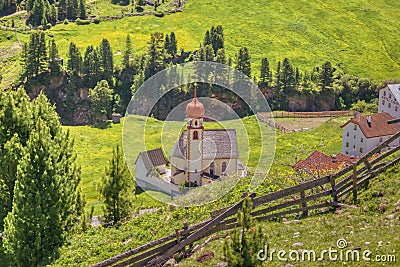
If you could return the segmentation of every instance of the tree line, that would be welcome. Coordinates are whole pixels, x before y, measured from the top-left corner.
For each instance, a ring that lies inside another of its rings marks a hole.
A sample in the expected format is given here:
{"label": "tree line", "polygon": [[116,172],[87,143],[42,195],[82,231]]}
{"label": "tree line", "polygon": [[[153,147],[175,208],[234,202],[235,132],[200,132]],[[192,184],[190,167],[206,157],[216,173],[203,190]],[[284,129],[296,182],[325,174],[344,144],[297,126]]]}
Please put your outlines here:
{"label": "tree line", "polygon": [[[291,106],[290,99],[297,98],[309,99],[311,103],[317,103],[301,109],[301,111],[316,111],[322,109],[318,104],[318,100],[325,99],[331,104],[330,108],[338,110],[350,109],[354,103],[361,101],[370,103],[377,98],[377,91],[378,83],[371,79],[360,78],[346,73],[340,64],[335,66],[328,61],[309,70],[301,70],[292,63],[290,59],[286,58],[275,63],[275,67],[271,65],[270,60],[266,57],[261,58],[260,67],[257,71],[252,67],[250,51],[245,47],[240,48],[234,57],[227,56],[225,50],[223,26],[214,26],[205,32],[204,38],[198,49],[194,51],[178,50],[178,40],[174,32],[167,34],[158,32],[151,34],[146,53],[140,54],[135,53],[131,37],[127,35],[125,48],[122,54],[122,66],[115,66],[112,48],[108,39],[103,39],[99,46],[95,47],[90,45],[83,52],[72,42],[69,47],[68,58],[64,60],[60,58],[55,41],[46,42],[44,34],[40,32],[31,35],[29,44],[24,45],[23,54],[24,70],[20,78],[25,81],[39,81],[45,75],[67,75],[67,100],[63,105],[72,112],[74,108],[77,91],[81,88],[91,88],[92,104],[99,103],[98,108],[92,108],[93,122],[100,121],[105,118],[109,118],[112,112],[124,112],[132,96],[141,85],[145,81],[158,72],[172,65],[192,61],[211,61],[231,66],[242,72],[255,82],[267,98],[272,110],[287,110],[292,111],[299,108]],[[153,116],[160,119],[164,119],[166,114],[180,103],[192,97],[193,89],[190,85],[184,85],[169,92],[158,102],[152,111]],[[199,96],[212,96],[224,101],[235,107],[235,111],[241,116],[251,115],[251,109],[237,96],[225,89],[214,85],[200,84],[198,88]],[[68,119],[62,121],[68,124]],[[103,94],[100,100],[99,94]]]}

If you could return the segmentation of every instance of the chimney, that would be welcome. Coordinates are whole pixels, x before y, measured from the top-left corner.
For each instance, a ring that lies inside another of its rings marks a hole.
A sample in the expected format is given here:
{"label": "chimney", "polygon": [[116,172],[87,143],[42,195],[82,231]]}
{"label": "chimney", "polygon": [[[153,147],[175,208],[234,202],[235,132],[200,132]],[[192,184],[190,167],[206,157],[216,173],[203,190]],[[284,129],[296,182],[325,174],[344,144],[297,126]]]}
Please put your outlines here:
{"label": "chimney", "polygon": [[367,123],[370,128],[371,126],[371,117],[369,114],[366,118]]}
{"label": "chimney", "polygon": [[360,114],[358,111],[354,111],[353,116],[355,118],[357,118]]}

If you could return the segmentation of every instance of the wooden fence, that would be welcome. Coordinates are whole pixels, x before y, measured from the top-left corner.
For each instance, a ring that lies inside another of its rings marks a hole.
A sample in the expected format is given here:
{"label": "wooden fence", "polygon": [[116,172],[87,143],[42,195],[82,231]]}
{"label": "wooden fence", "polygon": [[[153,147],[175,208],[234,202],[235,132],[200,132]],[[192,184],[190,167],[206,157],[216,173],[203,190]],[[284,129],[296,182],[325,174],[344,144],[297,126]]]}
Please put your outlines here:
{"label": "wooden fence", "polygon": [[346,110],[342,111],[332,111],[310,112],[299,112],[279,111],[265,112],[259,113],[259,115],[268,118],[318,118],[327,117],[348,116],[352,116],[354,115],[354,111],[349,110]]}
{"label": "wooden fence", "polygon": [[[335,174],[305,182],[295,186],[257,197],[254,193],[249,196],[253,201],[253,207],[252,216],[259,221],[263,221],[299,213],[301,217],[307,217],[311,211],[317,213],[330,211],[331,207],[341,206],[340,199],[351,193],[354,201],[357,201],[357,191],[373,177],[400,162],[400,146],[373,157],[376,153],[380,151],[393,141],[400,137],[399,132],[351,165]],[[174,234],[169,235],[93,265],[92,267],[113,266],[160,266],[177,253],[190,251],[193,243],[214,233],[219,231],[231,229],[237,227],[237,220],[234,216],[242,206],[244,199],[235,205],[211,212],[210,218],[191,226],[184,224],[182,229],[176,229]],[[390,156],[396,159],[390,161],[386,160]]]}

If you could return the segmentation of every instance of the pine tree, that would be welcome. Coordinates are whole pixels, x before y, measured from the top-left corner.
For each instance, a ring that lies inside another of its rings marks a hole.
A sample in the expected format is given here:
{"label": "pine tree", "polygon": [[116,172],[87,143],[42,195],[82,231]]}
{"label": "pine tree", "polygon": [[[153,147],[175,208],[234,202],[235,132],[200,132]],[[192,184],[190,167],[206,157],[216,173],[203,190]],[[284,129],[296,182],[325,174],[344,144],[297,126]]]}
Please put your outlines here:
{"label": "pine tree", "polygon": [[[5,220],[4,232],[7,237],[3,244],[8,254],[12,257],[14,266],[34,266],[45,265],[53,256],[63,241],[65,231],[69,230],[76,222],[77,217],[82,214],[84,202],[79,193],[78,187],[80,180],[80,173],[75,164],[76,155],[73,151],[73,145],[68,134],[64,132],[60,125],[58,115],[45,96],[41,94],[32,102],[23,90],[19,91],[8,96],[15,103],[13,109],[20,117],[11,117],[13,126],[10,130],[14,137],[4,145],[7,151],[7,161],[0,160],[0,165],[8,164],[9,168],[3,171],[14,177],[14,185],[12,201],[12,207]],[[8,116],[0,117],[0,120],[10,120]],[[0,110],[5,111],[9,108],[2,106]],[[0,178],[4,178],[4,174],[0,172]],[[0,136],[5,136],[0,131]]]}
{"label": "pine tree", "polygon": [[245,47],[242,48],[241,47],[236,57],[236,69],[244,74],[249,77],[251,77],[251,64],[250,60],[251,58],[249,54],[248,49]]}
{"label": "pine tree", "polygon": [[84,75],[85,86],[90,88],[91,87],[95,86],[95,84],[99,81],[101,72],[100,61],[99,55],[98,53],[98,49],[93,48],[93,46],[88,46],[86,50],[85,49],[84,62],[82,67],[82,71]]}
{"label": "pine tree", "polygon": [[157,32],[152,34],[151,33],[151,37],[150,44],[148,50],[148,57],[146,66],[145,70],[145,74],[146,80],[159,71],[160,71],[165,68],[164,59],[164,37],[163,33]]}
{"label": "pine tree", "polygon": [[102,79],[107,80],[110,84],[113,73],[113,56],[111,46],[108,40],[107,39],[103,39],[100,45],[100,55],[102,71],[103,71],[102,75]]}
{"label": "pine tree", "polygon": [[259,87],[264,88],[265,88],[269,87],[271,80],[270,81],[271,75],[270,68],[268,59],[266,58],[262,58],[261,63],[260,74],[260,78]]}
{"label": "pine tree", "polygon": [[126,46],[124,54],[123,62],[124,68],[130,68],[131,64],[131,61],[133,56],[133,52],[132,41],[130,35],[128,34],[126,38]]}
{"label": "pine tree", "polygon": [[264,247],[264,237],[260,227],[256,227],[251,214],[252,204],[251,198],[246,198],[243,203],[242,209],[238,212],[237,219],[239,227],[235,229],[231,236],[231,240],[226,241],[224,244],[224,255],[228,263],[228,266],[243,267],[261,266],[263,262],[257,259],[257,252]]}
{"label": "pine tree", "polygon": [[285,58],[282,63],[282,67],[281,76],[280,80],[281,80],[283,87],[283,93],[287,94],[292,92],[296,89],[295,76],[295,71],[288,58]]}
{"label": "pine tree", "polygon": [[203,46],[210,45],[212,44],[210,32],[208,29],[205,34],[204,40],[203,42]]}
{"label": "pine tree", "polygon": [[23,77],[27,77],[28,80],[34,76],[38,76],[43,71],[47,70],[47,51],[45,39],[45,34],[42,32],[33,32],[30,37],[29,45],[23,48],[23,57],[25,70],[23,72]]}
{"label": "pine tree", "polygon": [[216,62],[222,64],[226,64],[226,59],[225,52],[224,48],[220,48],[220,50],[219,48],[216,54],[215,61]]}
{"label": "pine tree", "polygon": [[79,5],[79,15],[80,19],[86,19],[86,5],[85,0],[80,0]]}
{"label": "pine tree", "polygon": [[167,51],[170,55],[175,56],[177,52],[177,40],[174,32],[171,32],[169,40],[169,45]]}
{"label": "pine tree", "polygon": [[322,89],[323,90],[324,90],[329,87],[331,87],[333,82],[333,77],[334,73],[336,70],[337,69],[333,68],[331,62],[327,61],[319,68],[319,82]]}
{"label": "pine tree", "polygon": [[69,57],[67,64],[68,69],[72,72],[73,75],[78,75],[81,73],[82,67],[82,57],[79,51],[79,50],[75,44],[71,42],[69,48],[69,53],[68,57]]}
{"label": "pine tree", "polygon": [[52,74],[57,74],[59,73],[61,68],[59,62],[58,64],[59,57],[58,50],[55,42],[54,39],[49,43],[49,62],[48,67]]}
{"label": "pine tree", "polygon": [[113,156],[110,161],[109,166],[107,167],[99,190],[104,200],[104,209],[106,221],[115,225],[123,219],[129,216],[131,209],[131,203],[129,199],[129,195],[131,192],[133,181],[126,164],[121,148],[118,145],[113,151]]}

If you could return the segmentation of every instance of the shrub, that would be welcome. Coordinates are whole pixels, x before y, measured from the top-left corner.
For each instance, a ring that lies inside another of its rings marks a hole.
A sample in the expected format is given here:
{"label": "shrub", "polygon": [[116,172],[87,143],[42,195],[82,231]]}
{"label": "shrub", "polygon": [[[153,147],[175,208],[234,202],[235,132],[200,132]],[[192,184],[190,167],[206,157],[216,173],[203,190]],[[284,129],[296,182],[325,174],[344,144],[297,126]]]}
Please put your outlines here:
{"label": "shrub", "polygon": [[92,22],[89,20],[83,20],[78,18],[76,21],[76,24],[79,25],[88,25]]}
{"label": "shrub", "polygon": [[156,17],[161,17],[159,18],[164,17],[164,12],[162,11],[156,11],[155,14]]}
{"label": "shrub", "polygon": [[100,19],[99,18],[95,18],[94,20],[93,18],[93,23],[98,24],[100,23]]}
{"label": "shrub", "polygon": [[68,19],[65,19],[63,23],[67,25],[69,23]]}

